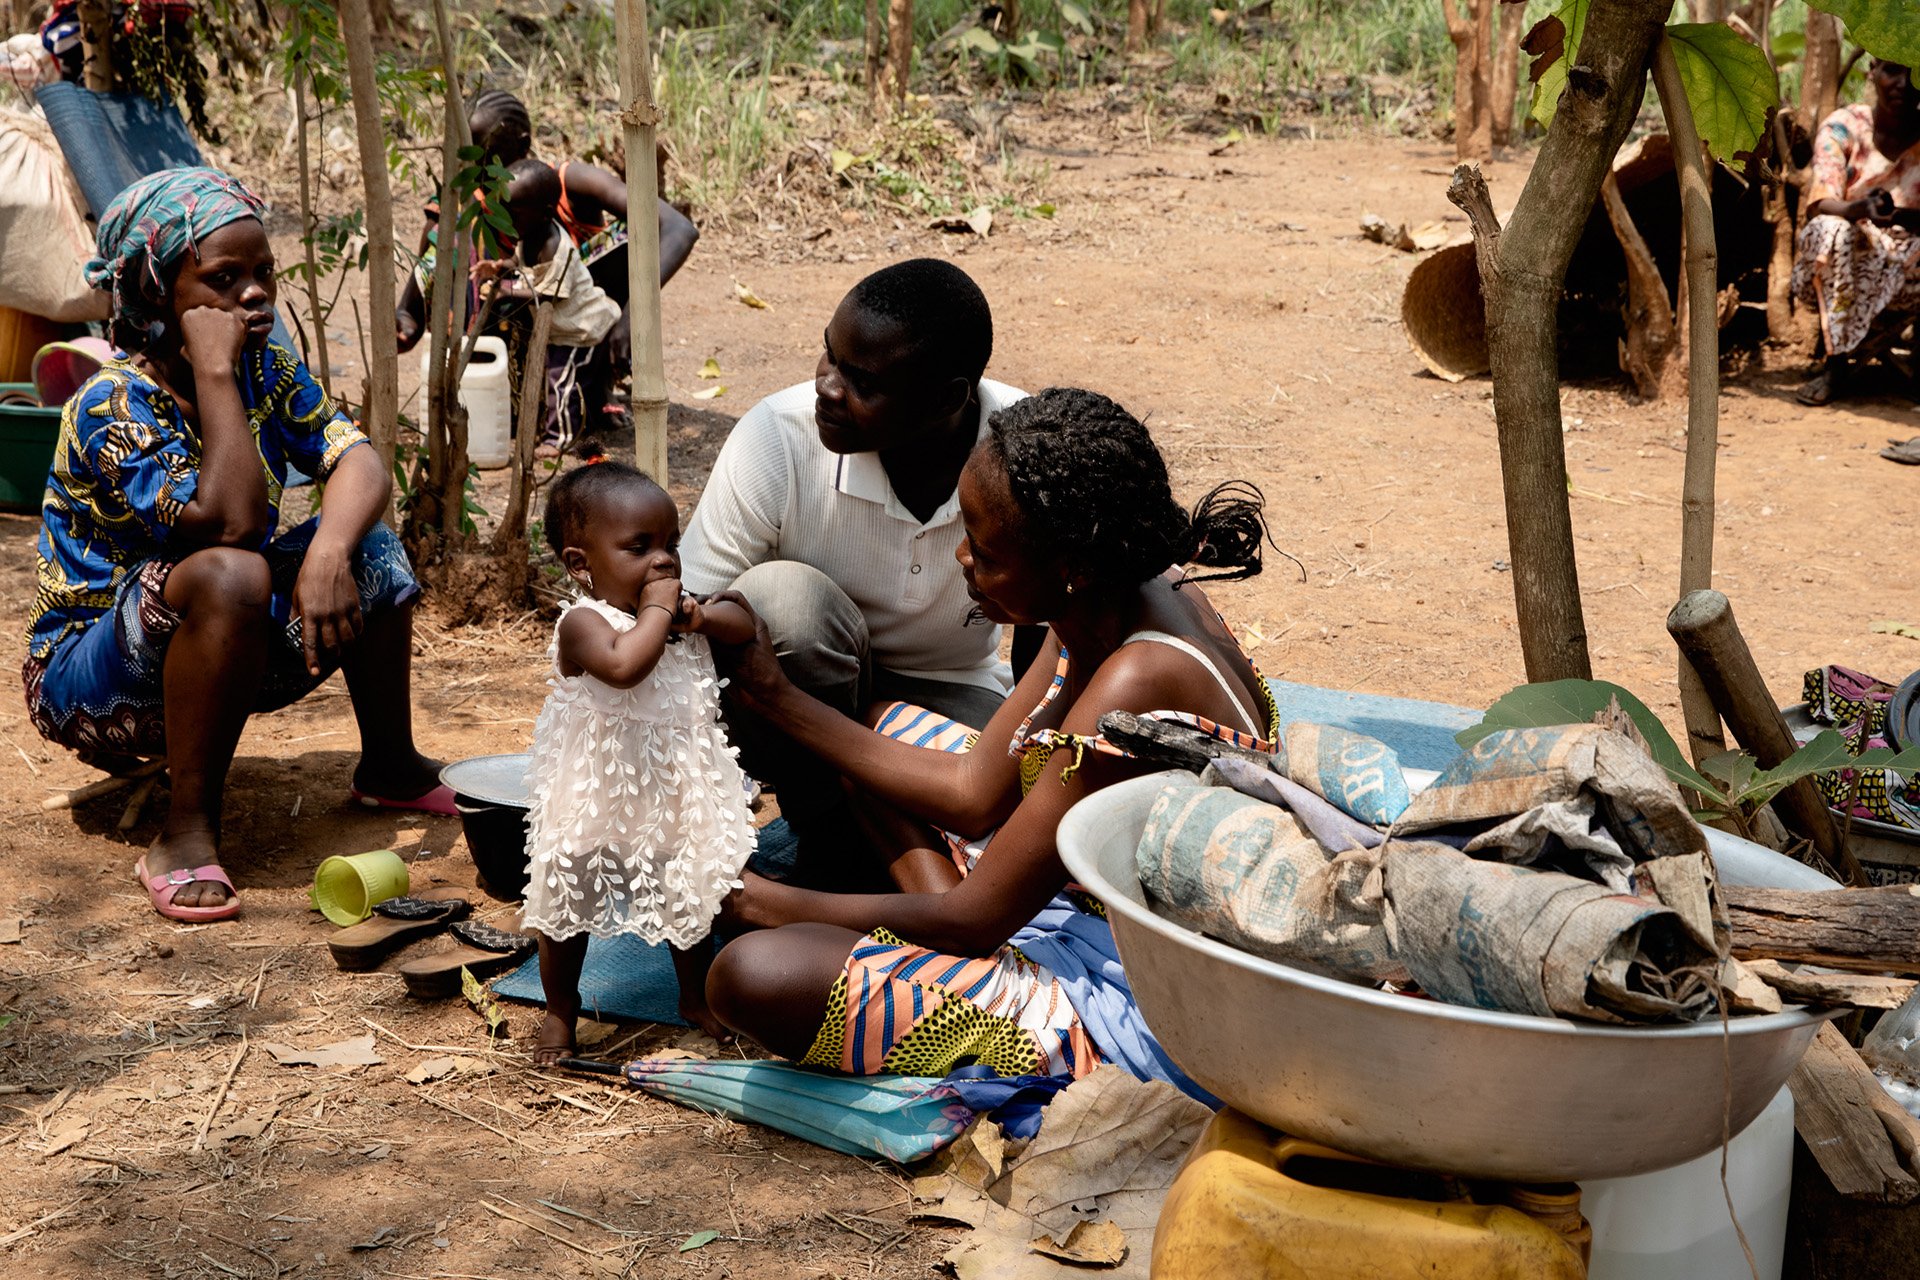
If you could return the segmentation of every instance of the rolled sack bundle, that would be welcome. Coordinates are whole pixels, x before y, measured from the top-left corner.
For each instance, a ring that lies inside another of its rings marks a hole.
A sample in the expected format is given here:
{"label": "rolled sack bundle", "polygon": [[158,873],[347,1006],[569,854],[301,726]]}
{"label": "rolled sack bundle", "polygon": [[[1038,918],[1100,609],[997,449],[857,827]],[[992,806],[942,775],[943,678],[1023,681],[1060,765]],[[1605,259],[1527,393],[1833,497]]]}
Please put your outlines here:
{"label": "rolled sack bundle", "polygon": [[1713,944],[1712,902],[1711,864],[1702,856],[1661,861],[1674,864],[1636,878],[1643,893],[1672,892],[1689,910],[1682,912],[1654,897],[1623,894],[1567,874],[1477,859],[1448,846],[1430,841],[1390,840],[1381,851],[1384,924],[1393,954],[1424,992],[1444,1001],[1487,1009],[1618,1023],[1695,1021],[1717,1011],[1715,991],[1737,975],[1724,971]]}
{"label": "rolled sack bundle", "polygon": [[1338,727],[1301,722],[1286,724],[1283,734],[1284,747],[1275,767],[1295,783],[1308,788],[1359,821],[1384,827],[1402,816],[1410,804],[1410,791],[1396,753],[1377,739]]}
{"label": "rolled sack bundle", "polygon": [[1406,981],[1406,969],[1390,955],[1377,871],[1378,851],[1355,847],[1337,855],[1324,848],[1291,811],[1230,789],[1182,779],[1168,785],[1157,798],[1145,823],[1135,857],[1142,886],[1157,914],[1254,954],[1334,977],[1363,982]]}
{"label": "rolled sack bundle", "polygon": [[1477,857],[1561,869],[1598,882],[1616,892],[1629,892],[1634,866],[1649,859],[1704,852],[1707,842],[1670,779],[1640,744],[1599,724],[1501,730],[1486,736],[1459,755],[1430,787],[1413,799],[1390,832],[1397,839],[1418,833]]}

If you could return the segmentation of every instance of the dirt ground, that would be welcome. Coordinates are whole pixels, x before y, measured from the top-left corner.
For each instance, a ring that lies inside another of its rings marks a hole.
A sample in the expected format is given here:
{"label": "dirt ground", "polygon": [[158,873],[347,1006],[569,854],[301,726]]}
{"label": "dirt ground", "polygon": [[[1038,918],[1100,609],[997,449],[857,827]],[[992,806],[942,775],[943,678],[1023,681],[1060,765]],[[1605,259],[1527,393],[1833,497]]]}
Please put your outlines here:
{"label": "dirt ground", "polygon": [[[908,1194],[897,1170],[530,1067],[514,1048],[489,1053],[483,1023],[465,1004],[412,1004],[390,973],[336,973],[304,891],[322,857],[394,845],[413,858],[414,884],[473,884],[456,823],[358,812],[345,803],[357,737],[337,680],[303,703],[249,725],[230,785],[226,860],[247,901],[239,922],[185,929],[157,920],[127,872],[156,827],[154,811],[121,833],[122,798],[42,813],[41,797],[94,775],[36,737],[16,698],[0,704],[0,941],[0,1014],[0,1178],[14,1188],[0,1214],[0,1275],[303,1276],[782,1276],[927,1275],[954,1235],[907,1224]],[[1046,127],[1014,116],[1009,131],[1049,165],[1053,219],[1000,217],[987,240],[825,214],[817,224],[711,229],[666,296],[667,370],[677,407],[674,486],[687,510],[726,424],[762,395],[809,376],[830,308],[867,269],[914,253],[952,256],[983,284],[998,322],[991,376],[1028,388],[1076,383],[1108,391],[1150,421],[1188,497],[1232,476],[1260,484],[1279,543],[1306,565],[1306,582],[1277,557],[1261,579],[1212,591],[1270,677],[1481,706],[1521,680],[1488,382],[1448,385],[1421,372],[1396,321],[1400,286],[1415,258],[1357,237],[1362,212],[1417,222],[1453,215],[1442,197],[1451,156],[1438,145],[1392,140],[1242,141],[1218,156],[1204,138],[1144,146],[1140,136]],[[1789,397],[1805,366],[1788,361],[1727,386],[1719,474],[1718,573],[1775,693],[1794,696],[1804,669],[1832,661],[1895,677],[1920,664],[1920,645],[1867,629],[1878,618],[1920,621],[1905,569],[1916,532],[1920,472],[1875,457],[1885,437],[1920,434],[1920,412],[1896,397],[1807,412]],[[1640,407],[1613,385],[1565,392],[1580,564],[1597,673],[1632,688],[1677,727],[1673,650],[1662,625],[1677,579],[1683,404]],[[525,622],[418,635],[415,697],[422,747],[446,759],[524,748],[541,697],[543,630]],[[34,519],[0,518],[0,613],[20,628],[32,595]],[[278,1065],[263,1041],[313,1047],[371,1033],[381,1064],[348,1069]],[[682,1040],[677,1028],[618,1028],[594,1051],[610,1057]],[[404,1074],[447,1054],[471,1060],[468,1073],[414,1085]],[[724,396],[693,402],[708,356],[724,369]],[[1516,196],[1524,169],[1492,166],[1496,204]],[[755,311],[735,300],[736,281],[771,304]],[[512,1032],[530,1032],[532,1013],[512,1008]],[[720,1233],[702,1248],[677,1251],[697,1232]]]}

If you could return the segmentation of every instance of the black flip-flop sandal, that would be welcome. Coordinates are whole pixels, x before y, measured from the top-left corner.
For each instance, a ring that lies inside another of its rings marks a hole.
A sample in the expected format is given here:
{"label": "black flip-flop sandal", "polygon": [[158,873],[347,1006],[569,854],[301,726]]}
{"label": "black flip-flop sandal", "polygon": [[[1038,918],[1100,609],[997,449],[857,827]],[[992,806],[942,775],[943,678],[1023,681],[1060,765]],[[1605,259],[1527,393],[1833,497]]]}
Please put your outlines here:
{"label": "black flip-flop sandal", "polygon": [[394,898],[374,905],[371,919],[337,931],[327,943],[336,966],[343,971],[357,972],[373,969],[389,954],[411,943],[439,932],[446,926],[465,917],[472,908],[460,889],[426,890],[416,896]]}
{"label": "black flip-flop sandal", "polygon": [[464,967],[477,979],[484,979],[516,965],[536,949],[536,941],[532,936],[502,930],[477,921],[465,920],[454,923],[449,930],[464,946],[406,963],[397,970],[410,996],[419,999],[444,999],[460,994],[460,973]]}

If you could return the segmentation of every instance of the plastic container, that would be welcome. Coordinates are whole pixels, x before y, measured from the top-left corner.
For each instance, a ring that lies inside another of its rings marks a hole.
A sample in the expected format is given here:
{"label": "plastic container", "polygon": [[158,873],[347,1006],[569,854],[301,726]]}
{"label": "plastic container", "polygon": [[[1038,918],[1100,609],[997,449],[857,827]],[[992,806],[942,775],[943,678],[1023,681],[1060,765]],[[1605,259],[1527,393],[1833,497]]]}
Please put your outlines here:
{"label": "plastic container", "polygon": [[1151,1269],[1155,1280],[1453,1280],[1577,1280],[1586,1274],[1578,1249],[1551,1226],[1506,1205],[1474,1203],[1457,1179],[1362,1161],[1279,1133],[1229,1108],[1213,1119],[1169,1191],[1156,1226]]}
{"label": "plastic container", "polygon": [[1920,991],[1916,991],[1898,1008],[1882,1016],[1862,1043],[1860,1052],[1885,1090],[1907,1112],[1920,1118]]}
{"label": "plastic container", "polygon": [[407,893],[410,886],[410,874],[406,863],[396,852],[384,849],[354,855],[329,857],[318,866],[310,896],[310,904],[334,924],[344,927],[359,923],[369,917],[375,904]]}
{"label": "plastic container", "polygon": [[21,395],[34,403],[0,403],[0,509],[37,512],[41,506],[59,432],[62,406],[39,406],[31,383],[0,382],[0,399]]}
{"label": "plastic container", "polygon": [[[1751,1275],[1727,1208],[1720,1181],[1720,1151],[1715,1151],[1678,1166],[1651,1174],[1584,1182],[1582,1207],[1593,1229],[1589,1280],[1747,1280]],[[1780,1280],[1791,1191],[1794,1138],[1794,1106],[1791,1092],[1783,1087],[1761,1114],[1728,1145],[1727,1182],[1741,1226],[1754,1253],[1760,1280]]]}
{"label": "plastic container", "polygon": [[[478,338],[462,379],[459,398],[468,415],[468,452],[470,463],[483,469],[496,469],[508,465],[512,456],[512,408],[507,347],[502,339],[491,335]],[[421,376],[423,387],[431,381],[431,345],[422,343]]]}

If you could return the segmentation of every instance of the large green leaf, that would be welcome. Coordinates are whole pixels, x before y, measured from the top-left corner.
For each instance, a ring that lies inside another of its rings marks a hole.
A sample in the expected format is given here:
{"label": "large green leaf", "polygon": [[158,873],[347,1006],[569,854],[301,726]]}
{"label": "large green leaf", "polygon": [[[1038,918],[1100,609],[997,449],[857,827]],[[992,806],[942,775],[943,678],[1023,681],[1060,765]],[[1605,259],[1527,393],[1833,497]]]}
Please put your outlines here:
{"label": "large green leaf", "polygon": [[1777,75],[1768,55],[1723,23],[1670,25],[1666,31],[1693,114],[1696,130],[1716,158],[1728,162],[1754,149],[1766,125],[1769,110],[1778,103]]}
{"label": "large green leaf", "polygon": [[[1534,83],[1530,112],[1543,128],[1550,127],[1585,27],[1591,0],[1566,0],[1528,34],[1525,48],[1537,57],[1528,74]],[[1552,24],[1558,22],[1561,42],[1556,49],[1552,41]]]}
{"label": "large green leaf", "polygon": [[1833,14],[1843,22],[1851,39],[1876,57],[1910,66],[1920,64],[1920,0],[1808,0],[1808,6]]}
{"label": "large green leaf", "polygon": [[1505,694],[1490,707],[1480,723],[1454,735],[1464,749],[1497,731],[1518,728],[1533,728],[1590,723],[1616,699],[1641,733],[1652,757],[1677,784],[1711,796],[1722,790],[1688,765],[1672,737],[1655,714],[1631,692],[1608,681],[1566,680],[1522,685]]}
{"label": "large green leaf", "polygon": [[1855,756],[1839,732],[1828,728],[1801,746],[1778,766],[1755,774],[1745,795],[1738,795],[1738,788],[1732,789],[1738,798],[1755,807],[1770,800],[1788,786],[1804,778],[1845,769],[1890,769],[1910,775],[1920,771],[1920,746],[1896,753],[1889,748],[1872,748]]}

